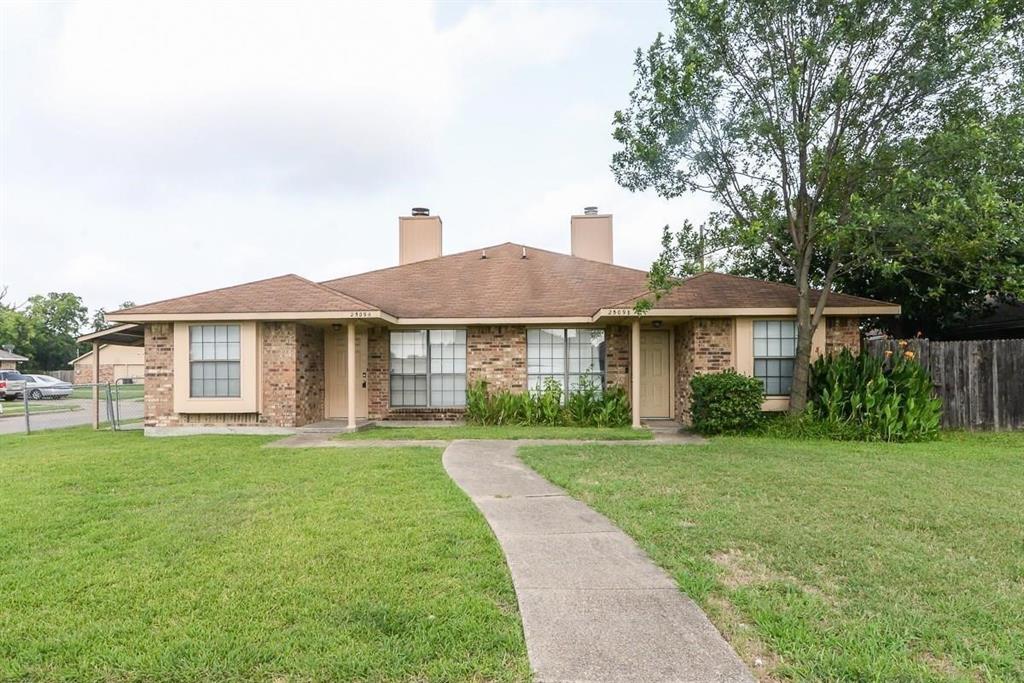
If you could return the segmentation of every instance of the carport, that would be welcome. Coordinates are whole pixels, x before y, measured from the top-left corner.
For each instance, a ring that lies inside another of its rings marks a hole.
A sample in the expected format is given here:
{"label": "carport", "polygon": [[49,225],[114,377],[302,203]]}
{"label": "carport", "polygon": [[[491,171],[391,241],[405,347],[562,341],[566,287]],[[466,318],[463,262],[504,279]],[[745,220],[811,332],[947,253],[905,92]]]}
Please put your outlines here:
{"label": "carport", "polygon": [[76,340],[80,343],[90,343],[92,348],[93,372],[92,406],[93,414],[93,428],[98,430],[100,421],[99,412],[100,355],[100,345],[131,346],[137,347],[144,346],[144,328],[142,324],[127,323],[117,325],[81,336]]}

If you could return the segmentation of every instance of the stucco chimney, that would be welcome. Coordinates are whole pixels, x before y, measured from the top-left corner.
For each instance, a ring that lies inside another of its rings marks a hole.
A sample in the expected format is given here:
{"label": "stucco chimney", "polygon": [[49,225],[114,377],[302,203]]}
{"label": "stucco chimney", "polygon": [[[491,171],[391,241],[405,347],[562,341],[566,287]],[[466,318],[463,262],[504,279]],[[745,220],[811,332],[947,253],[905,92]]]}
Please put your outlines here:
{"label": "stucco chimney", "polygon": [[581,258],[613,264],[613,229],[612,214],[599,214],[597,207],[589,206],[584,208],[584,214],[571,216],[571,255]]}
{"label": "stucco chimney", "polygon": [[411,212],[411,216],[404,216],[399,219],[399,265],[435,258],[442,255],[442,222],[440,216],[431,216],[428,208],[414,207]]}

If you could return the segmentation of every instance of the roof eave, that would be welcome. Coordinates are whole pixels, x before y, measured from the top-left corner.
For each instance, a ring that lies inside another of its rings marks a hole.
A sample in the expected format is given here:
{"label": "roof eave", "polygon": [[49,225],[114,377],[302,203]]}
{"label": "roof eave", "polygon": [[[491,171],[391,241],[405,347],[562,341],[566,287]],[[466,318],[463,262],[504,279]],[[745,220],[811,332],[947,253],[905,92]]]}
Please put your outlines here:
{"label": "roof eave", "polygon": [[106,315],[107,319],[117,322],[134,323],[194,321],[251,321],[309,320],[373,319],[396,322],[397,318],[379,310],[352,310],[350,311],[304,311],[230,312],[190,312],[168,313],[122,313]]}

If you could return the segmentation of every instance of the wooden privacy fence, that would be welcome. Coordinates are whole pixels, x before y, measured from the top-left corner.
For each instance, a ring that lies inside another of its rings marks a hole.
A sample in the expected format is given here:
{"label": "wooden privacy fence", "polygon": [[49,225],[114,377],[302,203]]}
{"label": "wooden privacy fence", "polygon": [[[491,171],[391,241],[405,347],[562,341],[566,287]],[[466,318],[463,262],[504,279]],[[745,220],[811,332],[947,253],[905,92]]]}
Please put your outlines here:
{"label": "wooden privacy fence", "polygon": [[[943,426],[947,428],[1011,430],[1024,428],[1024,339],[965,341],[934,341],[915,339],[908,340],[908,348],[915,352],[915,358],[930,372],[937,395],[943,400]],[[897,340],[870,340],[865,343],[865,350],[875,356],[883,357],[887,349],[895,354],[903,351]]]}
{"label": "wooden privacy fence", "polygon": [[46,374],[65,382],[74,383],[74,370],[50,370],[41,374]]}

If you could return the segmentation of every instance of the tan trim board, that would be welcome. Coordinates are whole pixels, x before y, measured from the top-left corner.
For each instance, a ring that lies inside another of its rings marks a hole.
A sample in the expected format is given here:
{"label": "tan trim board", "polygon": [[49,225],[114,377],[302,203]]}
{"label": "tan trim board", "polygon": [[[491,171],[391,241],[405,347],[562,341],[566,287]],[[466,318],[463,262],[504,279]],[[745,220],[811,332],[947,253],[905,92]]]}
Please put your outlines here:
{"label": "tan trim board", "polygon": [[[797,316],[797,308],[714,308],[692,309],[650,309],[642,317],[647,318],[670,317],[743,317]],[[902,311],[898,305],[877,305],[879,306],[833,307],[825,307],[823,315],[835,316],[880,315],[897,315]],[[631,318],[637,315],[634,309],[620,308],[602,308],[594,316],[594,320],[602,318]]]}
{"label": "tan trim board", "polygon": [[[334,321],[355,319],[383,321],[400,326],[418,326],[523,325],[567,324],[590,325],[612,319],[628,320],[637,317],[633,309],[601,309],[592,316],[579,316],[455,318],[402,318],[380,311],[324,311],[290,312],[211,313],[109,315],[107,319],[132,323],[243,320],[317,320]],[[693,318],[698,317],[751,317],[796,316],[796,308],[705,308],[701,309],[653,309],[640,317],[649,319],[661,317]],[[900,307],[892,305],[849,307],[825,307],[823,315],[834,316],[895,315],[900,314]]]}
{"label": "tan trim board", "polygon": [[560,325],[569,324],[592,325],[596,322],[591,316],[570,316],[566,317],[520,317],[498,318],[397,318],[395,324],[403,326],[454,326],[491,325],[534,325],[555,324]]}
{"label": "tan trim board", "polygon": [[298,312],[203,313],[157,314],[141,314],[107,315],[108,319],[128,321],[135,323],[148,322],[178,322],[234,320],[232,321],[257,320],[281,321],[286,320],[326,320],[330,321],[358,319],[384,320],[390,322],[397,322],[396,318],[382,311],[320,311]]}

